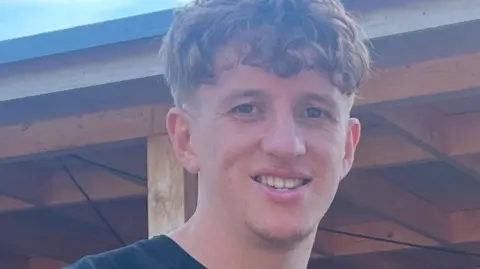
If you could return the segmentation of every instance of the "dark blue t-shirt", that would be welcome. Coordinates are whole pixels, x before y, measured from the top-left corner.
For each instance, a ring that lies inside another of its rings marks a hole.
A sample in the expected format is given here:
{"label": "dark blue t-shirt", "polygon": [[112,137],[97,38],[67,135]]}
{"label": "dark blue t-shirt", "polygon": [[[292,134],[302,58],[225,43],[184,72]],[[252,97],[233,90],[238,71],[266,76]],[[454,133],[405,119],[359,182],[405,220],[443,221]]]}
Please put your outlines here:
{"label": "dark blue t-shirt", "polygon": [[87,256],[81,259],[77,262],[66,269],[207,269],[191,256],[180,246],[174,241],[166,235],[161,235],[148,239],[144,239],[126,247],[95,255]]}

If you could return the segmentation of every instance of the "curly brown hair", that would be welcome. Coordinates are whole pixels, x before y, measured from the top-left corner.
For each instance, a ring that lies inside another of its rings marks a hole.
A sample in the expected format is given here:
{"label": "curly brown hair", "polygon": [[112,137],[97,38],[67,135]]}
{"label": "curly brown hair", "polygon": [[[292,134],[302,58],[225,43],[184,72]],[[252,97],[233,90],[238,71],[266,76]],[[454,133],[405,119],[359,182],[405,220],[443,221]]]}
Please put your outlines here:
{"label": "curly brown hair", "polygon": [[344,94],[349,96],[355,94],[360,84],[368,76],[370,65],[370,58],[368,50],[361,37],[361,29],[351,14],[347,12],[339,0],[197,0],[174,11],[174,18],[170,29],[164,38],[160,54],[163,64],[165,79],[171,90],[176,105],[181,105],[194,95],[201,84],[214,82],[218,69],[215,59],[220,50],[228,47],[235,48],[235,62],[220,68],[229,68],[236,64],[255,66],[281,77],[293,76],[304,70],[316,70],[328,76],[333,84]]}

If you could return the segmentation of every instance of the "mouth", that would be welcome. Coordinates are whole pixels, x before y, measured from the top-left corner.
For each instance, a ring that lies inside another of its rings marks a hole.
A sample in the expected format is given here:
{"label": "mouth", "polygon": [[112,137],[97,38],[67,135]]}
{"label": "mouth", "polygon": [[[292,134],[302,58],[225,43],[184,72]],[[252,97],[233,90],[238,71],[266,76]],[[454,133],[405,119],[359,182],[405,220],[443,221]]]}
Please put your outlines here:
{"label": "mouth", "polygon": [[311,182],[311,179],[303,178],[282,178],[273,176],[261,175],[256,175],[252,177],[253,178],[251,179],[260,184],[274,189],[278,191],[285,191],[294,190],[301,187],[306,185]]}

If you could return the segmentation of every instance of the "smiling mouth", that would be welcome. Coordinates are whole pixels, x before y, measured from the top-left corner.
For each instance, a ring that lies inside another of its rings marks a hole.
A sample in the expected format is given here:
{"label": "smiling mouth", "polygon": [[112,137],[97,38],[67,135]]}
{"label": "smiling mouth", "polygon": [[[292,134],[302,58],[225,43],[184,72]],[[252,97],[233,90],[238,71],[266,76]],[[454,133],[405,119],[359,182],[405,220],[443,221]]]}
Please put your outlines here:
{"label": "smiling mouth", "polygon": [[308,184],[311,180],[311,179],[294,178],[288,179],[271,176],[259,175],[257,175],[252,177],[253,180],[258,183],[276,190],[282,191],[293,190]]}

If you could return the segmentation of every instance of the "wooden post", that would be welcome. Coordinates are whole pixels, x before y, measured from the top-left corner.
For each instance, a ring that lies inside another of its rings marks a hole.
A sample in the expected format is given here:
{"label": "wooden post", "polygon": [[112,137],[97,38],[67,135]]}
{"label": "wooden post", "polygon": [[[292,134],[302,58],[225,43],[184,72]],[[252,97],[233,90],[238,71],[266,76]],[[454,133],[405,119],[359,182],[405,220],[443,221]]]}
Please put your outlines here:
{"label": "wooden post", "polygon": [[156,135],[147,138],[147,148],[148,158],[147,162],[148,180],[148,226],[149,237],[170,232],[184,223],[193,212],[196,199],[196,187],[194,175],[187,176],[184,170],[178,162],[173,151],[167,135]]}

